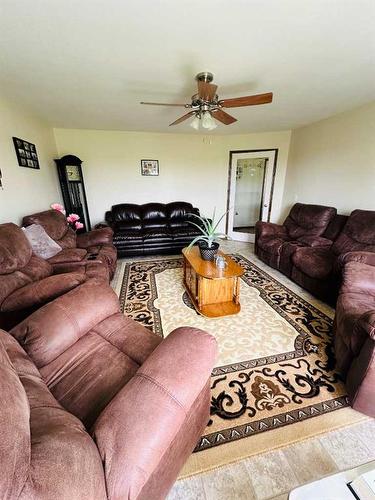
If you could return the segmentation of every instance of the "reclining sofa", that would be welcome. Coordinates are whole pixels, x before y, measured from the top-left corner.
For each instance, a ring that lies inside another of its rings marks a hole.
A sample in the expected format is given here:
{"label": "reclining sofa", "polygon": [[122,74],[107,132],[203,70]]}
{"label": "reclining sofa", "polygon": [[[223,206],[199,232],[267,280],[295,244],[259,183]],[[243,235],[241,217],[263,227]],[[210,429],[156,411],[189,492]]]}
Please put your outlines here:
{"label": "reclining sofa", "polygon": [[108,271],[106,267],[93,262],[86,262],[86,265],[74,268],[74,272],[61,273],[57,275],[52,265],[47,261],[33,254],[30,244],[21,228],[12,223],[0,224],[0,328],[10,328],[21,321],[39,307],[74,288],[89,279],[93,278],[104,281],[108,281]]}
{"label": "reclining sofa", "polygon": [[46,232],[62,249],[59,253],[48,259],[48,261],[53,267],[56,272],[65,272],[74,270],[89,263],[95,262],[105,264],[109,271],[109,277],[112,278],[116,268],[117,256],[116,250],[112,242],[113,233],[110,228],[97,229],[86,233],[76,234],[68,225],[65,215],[56,210],[48,210],[23,217],[22,225],[26,227],[35,224],[42,226]]}
{"label": "reclining sofa", "polygon": [[150,203],[141,205],[133,204],[121,204],[113,205],[110,211],[106,212],[105,218],[106,222],[114,231],[113,242],[117,249],[119,257],[142,255],[163,254],[169,254],[178,253],[192,241],[201,231],[189,223],[189,220],[197,223],[197,219],[188,215],[192,213],[199,215],[199,210],[187,202],[173,202],[168,204]]}
{"label": "reclining sofa", "polygon": [[210,376],[217,350],[213,336],[194,328],[178,328],[164,340],[120,313],[118,298],[109,286],[91,280],[39,309],[8,333],[0,329],[0,392],[5,402],[0,409],[0,464],[0,498],[34,500],[66,499],[115,500],[121,499],[156,500],[165,498],[179,471],[194,447],[209,419],[210,395]]}
{"label": "reclining sofa", "polygon": [[375,418],[375,253],[369,252],[352,252],[347,254],[343,268],[342,283],[338,297],[334,325],[334,336],[336,365],[341,374],[345,377],[349,399],[353,408]]}
{"label": "reclining sofa", "polygon": [[256,234],[255,251],[259,258],[268,264],[286,275],[319,298],[335,305],[341,279],[341,270],[347,254],[354,251],[362,251],[375,252],[375,211],[354,210],[349,217],[337,214],[335,208],[316,205],[306,205],[298,203],[292,207],[289,215],[283,225],[279,225],[260,221],[256,226]]}

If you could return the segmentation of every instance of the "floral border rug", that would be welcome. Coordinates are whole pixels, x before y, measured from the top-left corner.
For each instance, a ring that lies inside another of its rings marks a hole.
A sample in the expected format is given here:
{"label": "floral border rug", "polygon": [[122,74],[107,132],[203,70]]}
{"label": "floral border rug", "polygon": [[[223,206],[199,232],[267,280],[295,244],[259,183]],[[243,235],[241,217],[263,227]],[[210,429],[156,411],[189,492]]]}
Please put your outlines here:
{"label": "floral border rug", "polygon": [[[335,372],[332,350],[332,319],[244,257],[237,254],[231,257],[242,266],[245,271],[241,283],[241,318],[230,317],[214,319],[204,318],[196,313],[182,284],[182,258],[168,258],[130,262],[125,265],[120,297],[123,312],[159,335],[164,337],[175,327],[185,325],[197,326],[205,329],[216,336],[221,352],[218,365],[212,372],[211,418],[195,450],[199,452],[237,440],[300,422],[332,412],[348,406],[345,389],[339,374]],[[220,359],[228,361],[220,365]],[[250,352],[256,352],[256,356],[252,357]]]}

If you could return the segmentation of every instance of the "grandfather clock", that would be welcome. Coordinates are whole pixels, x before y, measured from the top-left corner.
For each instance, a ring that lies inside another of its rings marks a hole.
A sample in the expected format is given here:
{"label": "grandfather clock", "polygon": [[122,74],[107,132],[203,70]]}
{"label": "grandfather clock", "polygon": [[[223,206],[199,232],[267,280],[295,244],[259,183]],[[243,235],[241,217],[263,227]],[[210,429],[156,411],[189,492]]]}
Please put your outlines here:
{"label": "grandfather clock", "polygon": [[91,231],[91,226],[84,184],[82,169],[82,161],[77,157],[73,155],[67,155],[55,160],[57,167],[58,173],[66,214],[75,213],[80,216],[80,220],[84,225],[84,229],[77,232]]}

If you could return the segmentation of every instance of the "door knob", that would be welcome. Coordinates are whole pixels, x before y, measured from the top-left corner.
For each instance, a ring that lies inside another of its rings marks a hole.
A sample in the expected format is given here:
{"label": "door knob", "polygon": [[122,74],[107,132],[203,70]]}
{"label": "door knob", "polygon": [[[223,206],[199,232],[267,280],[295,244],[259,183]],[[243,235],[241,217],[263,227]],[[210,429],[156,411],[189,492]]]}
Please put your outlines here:
{"label": "door knob", "polygon": [[269,206],[266,204],[263,205],[265,209],[266,208]]}

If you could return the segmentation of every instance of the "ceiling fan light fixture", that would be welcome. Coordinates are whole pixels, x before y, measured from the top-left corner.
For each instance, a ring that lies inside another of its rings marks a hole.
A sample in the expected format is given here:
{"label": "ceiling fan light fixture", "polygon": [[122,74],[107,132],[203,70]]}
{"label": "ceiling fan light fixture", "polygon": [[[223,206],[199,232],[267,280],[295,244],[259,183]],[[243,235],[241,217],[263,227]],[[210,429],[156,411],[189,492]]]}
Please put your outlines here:
{"label": "ceiling fan light fixture", "polygon": [[205,111],[203,114],[202,119],[202,127],[206,129],[211,130],[215,129],[217,126],[217,125],[212,115],[209,111]]}
{"label": "ceiling fan light fixture", "polygon": [[190,126],[196,130],[199,130],[200,124],[200,119],[198,115],[195,115],[195,116],[191,123],[190,122]]}

